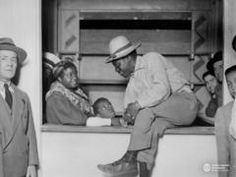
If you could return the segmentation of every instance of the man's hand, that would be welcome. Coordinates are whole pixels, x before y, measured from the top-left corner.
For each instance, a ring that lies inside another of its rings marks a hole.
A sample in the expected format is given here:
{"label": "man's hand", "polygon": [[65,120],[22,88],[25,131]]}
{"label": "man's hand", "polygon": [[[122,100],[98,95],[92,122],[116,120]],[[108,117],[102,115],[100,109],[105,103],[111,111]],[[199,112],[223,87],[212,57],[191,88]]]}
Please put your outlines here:
{"label": "man's hand", "polygon": [[124,114],[124,118],[123,116],[124,120],[125,120],[129,123],[134,123],[134,121],[138,113],[141,108],[141,107],[137,101],[129,104],[128,105]]}
{"label": "man's hand", "polygon": [[37,169],[35,165],[29,165],[27,169],[27,172],[26,177],[37,177]]}

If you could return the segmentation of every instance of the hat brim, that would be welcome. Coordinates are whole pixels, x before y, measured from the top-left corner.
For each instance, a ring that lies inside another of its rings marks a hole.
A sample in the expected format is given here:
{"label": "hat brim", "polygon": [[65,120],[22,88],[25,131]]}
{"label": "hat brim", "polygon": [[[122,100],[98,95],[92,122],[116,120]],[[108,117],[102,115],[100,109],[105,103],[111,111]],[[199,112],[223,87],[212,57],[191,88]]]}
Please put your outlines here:
{"label": "hat brim", "polygon": [[215,58],[217,59],[212,59],[207,63],[206,68],[210,71],[214,72],[214,66],[213,68],[214,63],[219,62],[217,61],[222,61],[222,59],[220,58]]}
{"label": "hat brim", "polygon": [[26,59],[27,55],[26,51],[24,49],[17,47],[13,45],[0,45],[0,50],[8,50],[13,51],[17,54],[18,62],[21,63]]}
{"label": "hat brim", "polygon": [[136,43],[130,46],[130,47],[115,54],[112,54],[107,58],[105,60],[106,63],[110,63],[111,62],[119,59],[126,56],[136,49],[141,46],[141,43]]}

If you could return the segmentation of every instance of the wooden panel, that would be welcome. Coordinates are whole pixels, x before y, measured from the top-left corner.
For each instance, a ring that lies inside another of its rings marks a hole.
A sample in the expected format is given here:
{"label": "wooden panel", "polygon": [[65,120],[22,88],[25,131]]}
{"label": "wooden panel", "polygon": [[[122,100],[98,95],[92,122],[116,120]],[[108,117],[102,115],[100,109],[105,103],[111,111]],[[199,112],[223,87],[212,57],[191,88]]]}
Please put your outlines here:
{"label": "wooden panel", "polygon": [[[125,80],[125,79],[115,72],[114,68],[111,63],[107,64],[104,62],[105,58],[106,57],[83,57],[80,63],[80,68],[79,75],[81,80],[92,80],[96,83],[96,80],[101,81],[110,81],[116,83],[120,83]],[[167,57],[167,59],[172,61],[172,62],[177,68],[183,72],[186,78],[186,79],[190,80],[190,69],[191,63],[189,62],[187,57]]]}
{"label": "wooden panel", "polygon": [[83,9],[96,9],[103,10],[101,9],[132,10],[144,10],[148,9],[165,10],[181,11],[185,10],[207,10],[210,8],[211,0],[157,0],[150,0],[146,1],[140,0],[121,0],[117,1],[105,0],[79,0],[81,1],[75,0],[60,0],[60,4],[61,8],[68,9],[76,9],[74,8]]}
{"label": "wooden panel", "polygon": [[43,51],[57,51],[57,43],[54,41],[57,41],[57,37],[56,30],[58,28],[57,23],[57,9],[56,2],[52,0],[43,0],[42,3],[42,43]]}
{"label": "wooden panel", "polygon": [[203,73],[207,71],[206,66],[206,65],[209,60],[209,56],[207,55],[205,56],[195,56],[195,60],[192,62],[191,81],[195,83],[203,83],[202,78]]}
{"label": "wooden panel", "polygon": [[127,13],[121,12],[81,12],[80,15],[80,19],[92,20],[97,19],[101,19],[105,20],[105,19],[109,20],[114,19],[138,19],[149,20],[153,19],[176,20],[189,20],[191,17],[191,13],[183,12],[182,13],[178,12],[156,12],[152,11],[154,12],[144,12],[146,13],[140,12],[125,12]]}
{"label": "wooden panel", "polygon": [[193,14],[194,30],[194,48],[195,52],[205,52],[209,51],[212,52],[212,50],[211,41],[213,40],[212,37],[211,33],[213,32],[211,28],[210,21],[210,16],[208,12],[194,12]]}
{"label": "wooden panel", "polygon": [[175,54],[190,53],[190,46],[191,32],[187,30],[81,30],[81,53],[98,53],[107,54],[109,53],[108,49],[108,45],[111,39],[119,35],[124,35],[128,37],[130,41],[141,41],[142,43],[139,53],[144,53],[152,51],[158,51],[159,53],[170,54]]}
{"label": "wooden panel", "polygon": [[206,87],[199,87],[197,88],[196,89],[195,94],[198,99],[200,104],[199,104],[200,106],[199,113],[205,113],[205,110],[210,100],[210,96],[208,91],[207,91]]}
{"label": "wooden panel", "polygon": [[78,52],[79,48],[79,12],[76,10],[61,10],[59,16],[59,31],[58,35],[59,41],[59,51],[62,52]]}
{"label": "wooden panel", "polygon": [[111,63],[107,64],[104,62],[106,57],[83,57],[80,63],[80,69],[79,73],[80,79],[85,80],[105,80],[110,81],[108,80],[119,81],[124,80],[124,78],[119,75],[119,74],[115,72],[114,68]]}
{"label": "wooden panel", "polygon": [[[90,127],[80,126],[60,125],[44,124],[41,128],[42,132],[46,132],[50,133],[54,132],[55,133],[101,133],[120,134],[130,134],[132,131],[132,126],[124,127],[114,127],[110,126],[98,127]],[[197,126],[193,127],[180,127],[176,128],[168,129],[164,132],[166,136],[168,134],[181,135],[215,135],[214,127],[200,127]]]}

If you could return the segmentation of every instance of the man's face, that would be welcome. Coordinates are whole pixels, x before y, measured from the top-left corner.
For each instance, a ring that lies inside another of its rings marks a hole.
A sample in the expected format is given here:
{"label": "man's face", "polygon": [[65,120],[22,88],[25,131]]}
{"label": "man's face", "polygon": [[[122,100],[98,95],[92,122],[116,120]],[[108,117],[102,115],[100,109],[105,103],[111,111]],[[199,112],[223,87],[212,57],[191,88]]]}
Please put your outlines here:
{"label": "man's face", "polygon": [[226,79],[229,91],[231,96],[234,98],[236,97],[236,71],[234,71],[226,75]]}
{"label": "man's face", "polygon": [[222,82],[223,78],[223,61],[221,60],[222,61],[218,61],[213,64],[214,72],[216,77],[219,82]]}
{"label": "man's face", "polygon": [[205,81],[207,90],[212,94],[215,93],[216,86],[218,85],[218,81],[217,81],[215,76],[208,74],[210,75],[205,76],[204,81]]}
{"label": "man's face", "polygon": [[131,58],[130,56],[126,56],[117,60],[114,60],[112,63],[115,68],[116,72],[120,74],[122,76],[126,78],[129,77],[132,72],[131,63]]}
{"label": "man's face", "polygon": [[107,101],[104,101],[100,103],[99,106],[98,113],[100,117],[105,118],[111,118],[115,117],[115,112],[113,107],[111,103]]}
{"label": "man's face", "polygon": [[70,89],[74,89],[78,87],[78,81],[77,72],[75,68],[68,68],[64,70],[62,75],[63,76],[59,77],[59,80],[66,88]]}
{"label": "man's face", "polygon": [[17,66],[17,55],[14,51],[6,50],[0,50],[0,80],[6,82],[6,81],[10,81],[15,75]]}

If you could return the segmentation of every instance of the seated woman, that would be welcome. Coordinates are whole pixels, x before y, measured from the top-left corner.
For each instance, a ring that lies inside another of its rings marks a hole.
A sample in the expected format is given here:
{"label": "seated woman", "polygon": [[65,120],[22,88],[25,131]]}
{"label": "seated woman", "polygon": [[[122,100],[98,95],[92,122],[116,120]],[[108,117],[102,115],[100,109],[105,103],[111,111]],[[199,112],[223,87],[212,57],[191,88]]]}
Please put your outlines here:
{"label": "seated woman", "polygon": [[50,89],[46,95],[46,116],[47,122],[51,124],[74,125],[86,125],[86,121],[88,117],[93,115],[93,110],[88,98],[86,94],[79,88],[79,84],[78,79],[76,67],[72,62],[68,61],[62,61],[56,64],[53,70],[53,74],[56,79],[56,81],[52,83]]}

